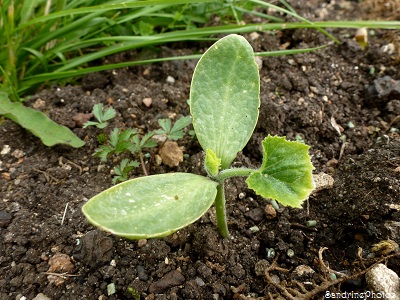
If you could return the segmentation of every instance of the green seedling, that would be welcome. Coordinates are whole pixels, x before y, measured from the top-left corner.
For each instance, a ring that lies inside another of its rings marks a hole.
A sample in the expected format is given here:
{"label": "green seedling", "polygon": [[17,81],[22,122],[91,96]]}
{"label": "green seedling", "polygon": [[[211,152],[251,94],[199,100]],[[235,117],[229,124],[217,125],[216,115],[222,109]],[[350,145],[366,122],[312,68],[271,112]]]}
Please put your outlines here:
{"label": "green seedling", "polygon": [[113,169],[115,174],[112,181],[113,183],[114,184],[128,180],[128,173],[135,168],[141,165],[140,164],[140,163],[136,161],[130,160],[126,158],[120,162],[120,164]]}
{"label": "green seedling", "polygon": [[[147,175],[147,171],[144,164],[143,153],[143,148],[152,148],[158,145],[155,141],[150,138],[156,133],[150,132],[146,134],[140,139],[137,129],[128,129],[121,131],[115,128],[110,134],[108,141],[95,150],[94,156],[99,156],[102,162],[106,162],[109,156],[114,155],[119,155],[123,153],[129,153],[134,155],[138,153],[144,174]],[[114,171],[117,176],[113,178],[113,183],[121,181],[127,180],[127,174],[136,166],[141,165],[137,162],[132,160],[125,161],[125,164],[123,159],[120,164],[120,165],[114,168]]]}
{"label": "green seedling", "polygon": [[163,129],[156,130],[155,133],[157,134],[164,135],[170,140],[178,140],[182,138],[183,138],[184,134],[183,129],[192,123],[192,120],[190,116],[185,116],[177,120],[173,126],[171,126],[171,120],[169,119],[159,119],[158,122],[160,126]]}
{"label": "green seedling", "polygon": [[132,239],[164,237],[198,220],[215,203],[217,224],[222,237],[229,237],[226,217],[224,183],[226,179],[235,176],[245,176],[248,187],[263,197],[274,199],[284,205],[299,208],[314,188],[312,177],[312,166],[308,152],[309,146],[295,141],[288,141],[283,137],[269,136],[262,141],[263,157],[260,169],[240,168],[229,168],[239,151],[243,149],[251,137],[258,119],[260,83],[257,64],[255,63],[253,50],[250,45],[242,36],[230,35],[218,41],[206,51],[198,63],[193,76],[190,95],[190,108],[195,132],[199,142],[206,154],[204,165],[208,177],[182,172],[155,175],[133,179],[122,183],[102,192],[91,199],[83,206],[82,210],[88,221],[102,229],[117,235]]}
{"label": "green seedling", "polygon": [[93,110],[94,117],[97,119],[97,123],[96,121],[89,121],[85,123],[84,122],[83,128],[85,128],[89,126],[95,126],[100,129],[104,129],[108,124],[109,120],[115,117],[116,113],[115,109],[111,107],[110,107],[103,111],[103,104],[99,103],[99,104],[94,105]]}

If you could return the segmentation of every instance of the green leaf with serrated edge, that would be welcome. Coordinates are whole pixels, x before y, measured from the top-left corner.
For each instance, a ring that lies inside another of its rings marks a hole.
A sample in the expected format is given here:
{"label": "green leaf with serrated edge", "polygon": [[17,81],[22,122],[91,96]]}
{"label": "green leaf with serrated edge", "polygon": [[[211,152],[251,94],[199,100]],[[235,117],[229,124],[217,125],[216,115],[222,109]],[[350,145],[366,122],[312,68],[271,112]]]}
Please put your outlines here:
{"label": "green leaf with serrated edge", "polygon": [[164,133],[168,133],[170,131],[171,127],[171,120],[169,119],[159,119],[158,122],[160,126],[164,131]]}
{"label": "green leaf with serrated edge", "polygon": [[57,144],[65,144],[77,148],[81,147],[86,143],[80,139],[69,129],[56,123],[44,114],[31,108],[23,106],[20,102],[11,102],[6,93],[0,91],[0,114],[1,114],[10,119],[31,132],[31,133],[40,138],[44,145],[49,146],[53,146]]}
{"label": "green leaf with serrated edge", "polygon": [[258,109],[260,104],[259,95],[260,84],[257,64],[255,63],[253,50],[249,43],[242,37],[237,35],[229,35],[219,40],[205,52],[196,67],[191,84],[190,101],[190,107],[195,132],[199,142],[204,150],[211,149],[221,161],[221,168],[226,169],[232,163],[238,152],[242,150],[250,138],[255,127],[258,117]]}
{"label": "green leaf with serrated edge", "polygon": [[177,131],[172,133],[171,133],[167,135],[167,138],[170,140],[176,141],[183,138],[184,134],[182,131]]}
{"label": "green leaf with serrated edge", "polygon": [[110,139],[110,144],[115,148],[117,146],[119,139],[119,130],[116,128],[114,128],[112,132],[111,132],[109,137]]}
{"label": "green leaf with serrated edge", "polygon": [[218,184],[206,177],[187,173],[170,173],[143,177],[130,180],[110,188],[95,196],[84,205],[82,210],[89,222],[103,230],[110,232],[116,235],[132,239],[164,237],[196,221],[208,210],[215,200]]}
{"label": "green leaf with serrated edge", "polygon": [[92,110],[95,117],[99,122],[103,122],[103,104],[99,103],[100,104],[96,104],[93,106],[93,110]]}
{"label": "green leaf with serrated edge", "polygon": [[171,130],[171,134],[172,133],[179,131],[192,123],[192,118],[189,116],[184,116],[186,117],[182,117],[176,121]]}
{"label": "green leaf with serrated edge", "polygon": [[260,169],[249,176],[246,181],[249,188],[253,189],[258,194],[266,198],[271,198],[276,200],[285,205],[293,207],[301,207],[302,202],[307,198],[314,188],[312,173],[313,168],[308,151],[309,147],[303,143],[288,141],[283,137],[272,136],[268,135],[262,143],[263,149],[263,162]]}
{"label": "green leaf with serrated edge", "polygon": [[204,161],[205,168],[209,174],[213,176],[217,174],[220,168],[221,163],[221,159],[219,159],[216,155],[211,149],[207,149],[206,152],[205,163]]}
{"label": "green leaf with serrated edge", "polygon": [[103,121],[107,121],[115,117],[116,116],[116,112],[114,108],[110,107],[106,109],[103,115],[102,119]]}

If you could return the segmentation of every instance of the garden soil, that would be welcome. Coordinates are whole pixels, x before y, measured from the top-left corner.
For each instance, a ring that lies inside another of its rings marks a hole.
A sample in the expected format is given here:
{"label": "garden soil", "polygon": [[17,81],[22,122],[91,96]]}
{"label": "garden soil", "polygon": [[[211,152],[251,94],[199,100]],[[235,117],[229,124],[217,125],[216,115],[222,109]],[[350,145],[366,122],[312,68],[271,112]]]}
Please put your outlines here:
{"label": "garden soil", "polygon": [[[189,115],[188,100],[191,78],[197,61],[178,61],[116,70],[88,75],[74,85],[44,87],[25,103],[45,113],[58,123],[66,126],[87,143],[82,148],[76,149],[65,146],[46,147],[34,136],[9,120],[0,121],[0,299],[58,299],[322,299],[325,292],[364,291],[368,289],[364,274],[374,263],[381,262],[394,271],[400,273],[400,259],[396,243],[400,243],[400,89],[398,33],[380,30],[369,32],[369,43],[365,51],[353,40],[355,30],[337,29],[331,31],[343,43],[333,44],[322,50],[293,56],[260,58],[261,96],[260,116],[254,134],[249,143],[235,161],[232,167],[259,166],[262,156],[260,143],[267,134],[285,136],[290,140],[301,140],[309,145],[316,174],[323,173],[326,180],[319,189],[310,196],[301,209],[273,208],[269,199],[263,199],[247,188],[243,178],[229,179],[226,185],[227,211],[231,239],[224,239],[218,233],[213,208],[193,224],[165,238],[133,241],[107,234],[91,226],[81,212],[82,205],[95,195],[112,186],[113,168],[122,158],[114,157],[104,163],[92,155],[99,144],[96,137],[101,131],[96,128],[82,129],[82,123],[97,102],[116,109],[117,115],[105,130],[135,128],[142,134],[159,128],[157,120],[163,118],[177,119]],[[375,18],[398,18],[392,10],[380,11],[386,1],[349,2],[345,1],[300,1],[292,4],[302,16],[312,20]],[[312,47],[328,43],[329,39],[315,30],[288,30],[245,35],[256,51]],[[150,174],[181,172],[204,174],[202,167],[204,155],[196,139],[190,136],[187,128],[185,137],[177,142],[184,153],[184,160],[174,168],[159,162],[157,147],[145,152],[145,167]],[[140,55],[164,56],[203,53],[211,44],[205,43],[180,43],[163,46],[161,52],[142,51],[125,53],[111,57],[105,63],[135,60]],[[142,168],[135,168],[129,178],[144,176]],[[373,245],[386,240],[386,246],[378,251]]]}

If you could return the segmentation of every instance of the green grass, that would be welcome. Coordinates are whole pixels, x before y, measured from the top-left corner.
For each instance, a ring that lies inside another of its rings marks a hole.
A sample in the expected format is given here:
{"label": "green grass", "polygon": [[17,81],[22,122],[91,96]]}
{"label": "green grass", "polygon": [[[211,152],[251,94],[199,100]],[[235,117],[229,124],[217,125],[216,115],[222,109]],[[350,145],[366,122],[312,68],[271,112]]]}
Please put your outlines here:
{"label": "green grass", "polygon": [[[197,59],[200,55],[142,60],[116,64],[100,65],[97,62],[106,57],[120,52],[151,47],[156,50],[159,45],[183,41],[215,40],[215,36],[236,33],[303,28],[312,28],[327,36],[334,42],[340,42],[324,28],[357,28],[361,27],[395,29],[400,29],[400,22],[368,21],[312,22],[300,16],[283,0],[279,1],[279,6],[259,0],[236,1],[232,0],[143,0],[139,1],[71,0],[0,0],[0,64],[0,92],[8,97],[0,97],[0,114],[8,115],[11,111],[3,109],[10,104],[5,102],[20,101],[25,96],[33,93],[40,85],[52,82],[59,82],[78,78],[90,72],[178,59]],[[293,17],[298,22],[284,23],[284,19],[264,13],[269,8],[279,10],[281,14]],[[261,18],[263,22],[259,24],[242,24],[243,14],[252,14]],[[284,55],[307,51],[315,51],[319,47],[310,49],[296,49],[279,52],[262,53],[258,55]],[[209,27],[206,25],[214,15],[219,15],[222,25]]]}

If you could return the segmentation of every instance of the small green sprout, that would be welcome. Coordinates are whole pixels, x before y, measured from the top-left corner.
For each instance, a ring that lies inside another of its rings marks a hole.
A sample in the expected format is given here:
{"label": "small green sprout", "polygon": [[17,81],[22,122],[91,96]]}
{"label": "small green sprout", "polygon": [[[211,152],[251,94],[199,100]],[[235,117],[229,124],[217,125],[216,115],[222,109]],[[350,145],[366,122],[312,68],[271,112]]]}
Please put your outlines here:
{"label": "small green sprout", "polygon": [[128,173],[135,168],[140,166],[140,163],[136,161],[130,160],[126,158],[122,160],[118,166],[114,167],[114,172],[116,176],[114,176],[112,181],[114,185],[119,182],[122,182],[128,180]]}
{"label": "small green sprout", "polygon": [[192,120],[190,116],[185,116],[177,120],[173,126],[171,126],[171,120],[169,119],[159,119],[158,122],[160,126],[163,129],[156,130],[155,133],[161,135],[166,135],[167,139],[171,140],[175,140],[175,141],[180,139],[183,138],[184,134],[183,129],[192,123]]}
{"label": "small green sprout", "polygon": [[144,174],[147,175],[147,171],[144,165],[143,152],[143,148],[152,148],[157,146],[157,142],[150,138],[156,133],[150,132],[146,134],[140,139],[137,129],[128,129],[121,131],[119,129],[115,128],[110,134],[108,141],[95,150],[94,156],[99,156],[102,162],[106,162],[109,156],[114,155],[118,155],[124,153],[129,153],[133,155],[139,154],[140,164],[134,160],[121,161],[120,165],[114,168],[114,171],[116,175],[113,179],[114,184],[120,181],[124,181],[128,179],[127,175],[133,168],[139,166],[141,163]]}
{"label": "small green sprout", "polygon": [[[179,118],[171,128],[171,119],[160,119],[159,123],[162,129],[149,132],[140,138],[138,131],[135,129],[120,130],[115,128],[110,134],[108,138],[103,131],[97,138],[101,146],[95,150],[94,156],[100,157],[101,161],[106,162],[108,158],[113,155],[119,155],[125,153],[129,153],[132,155],[138,154],[140,159],[140,163],[134,160],[125,159],[121,161],[119,165],[113,168],[116,175],[113,179],[113,184],[114,184],[128,180],[128,173],[136,167],[141,165],[144,173],[147,177],[148,173],[145,167],[143,151],[144,148],[153,148],[157,146],[157,142],[151,138],[156,134],[163,134],[170,140],[177,140],[183,137],[183,129],[191,123],[191,118],[190,116]],[[115,110],[113,114],[108,110],[105,111],[103,116],[102,103],[94,106],[93,111],[99,121],[100,122],[89,122],[85,123],[86,127],[92,125],[102,129],[104,129],[103,125],[107,125],[106,119],[108,120],[115,115]]]}
{"label": "small green sprout", "polygon": [[99,104],[94,105],[93,110],[92,112],[97,120],[97,122],[93,121],[89,121],[85,123],[84,122],[83,128],[85,128],[89,126],[95,126],[100,129],[104,129],[108,124],[109,120],[115,117],[116,113],[115,109],[111,107],[107,108],[104,112],[103,109],[103,104],[99,103]]}
{"label": "small green sprout", "polygon": [[95,150],[94,156],[99,156],[103,162],[107,161],[108,156],[114,154],[118,155],[124,152],[132,152],[131,150],[133,147],[133,141],[135,137],[138,138],[138,133],[136,129],[128,129],[121,131],[119,129],[115,128],[110,134],[109,138],[107,143],[101,146]]}
{"label": "small green sprout", "polygon": [[[314,188],[312,173],[313,168],[308,151],[310,146],[294,141],[287,141],[284,137],[268,136],[262,141],[263,159],[259,169],[241,168],[229,168],[239,152],[247,145],[257,123],[260,103],[260,81],[257,64],[255,63],[253,50],[250,45],[242,36],[230,35],[218,41],[206,51],[198,63],[193,76],[190,95],[190,108],[195,134],[206,154],[204,166],[208,176],[203,176],[181,172],[148,176],[132,179],[112,187],[95,196],[84,205],[82,210],[89,222],[102,229],[120,236],[133,239],[164,237],[196,221],[215,203],[217,224],[222,237],[229,237],[226,216],[224,185],[226,179],[236,176],[245,176],[248,187],[263,197],[274,199],[284,205],[300,208],[302,203],[309,195]],[[160,124],[165,132],[170,133],[175,128],[163,120]]]}

